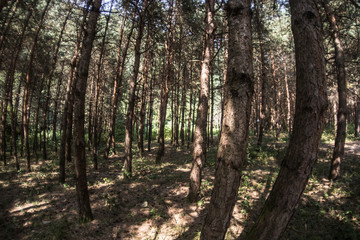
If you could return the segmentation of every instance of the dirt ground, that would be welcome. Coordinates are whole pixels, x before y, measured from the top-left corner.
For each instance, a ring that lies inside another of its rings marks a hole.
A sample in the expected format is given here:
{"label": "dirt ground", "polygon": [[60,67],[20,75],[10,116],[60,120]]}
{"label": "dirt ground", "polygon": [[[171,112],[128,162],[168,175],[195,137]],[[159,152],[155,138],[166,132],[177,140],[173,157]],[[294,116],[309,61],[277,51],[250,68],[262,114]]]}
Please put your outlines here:
{"label": "dirt ground", "polygon": [[[186,200],[191,162],[191,151],[185,148],[174,148],[167,146],[164,161],[159,165],[155,164],[156,147],[142,157],[135,155],[133,162],[134,175],[131,180],[122,180],[121,171],[123,161],[121,156],[111,156],[108,160],[100,159],[99,170],[94,171],[89,160],[88,178],[91,204],[94,220],[89,223],[79,223],[77,217],[77,205],[72,163],[68,164],[66,184],[58,184],[58,168],[55,160],[40,160],[38,164],[34,164],[32,173],[21,172],[17,173],[13,163],[0,169],[0,239],[152,239],[198,239],[207,205],[210,199],[216,155],[216,148],[210,148],[207,157],[207,164],[204,170],[202,186],[202,200],[196,203],[190,203]],[[331,144],[322,144],[318,161],[297,210],[282,239],[360,239],[360,141],[346,143],[346,159],[342,167],[343,177],[337,182],[328,182],[327,177],[332,150]],[[250,144],[248,156],[249,161],[243,175],[237,202],[226,239],[235,239],[248,230],[259,212],[276,178],[280,162],[285,150],[286,144],[270,142],[261,149],[257,149]],[[55,154],[50,159],[58,159]]]}

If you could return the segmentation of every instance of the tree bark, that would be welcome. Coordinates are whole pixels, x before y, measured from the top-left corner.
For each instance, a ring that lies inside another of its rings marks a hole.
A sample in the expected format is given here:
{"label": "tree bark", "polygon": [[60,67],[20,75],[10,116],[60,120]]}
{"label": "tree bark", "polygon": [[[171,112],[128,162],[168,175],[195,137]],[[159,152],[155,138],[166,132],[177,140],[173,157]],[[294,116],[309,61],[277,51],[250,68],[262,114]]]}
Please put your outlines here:
{"label": "tree bark", "polygon": [[82,49],[77,72],[76,71],[77,81],[74,91],[74,143],[76,184],[76,192],[79,210],[79,215],[80,221],[84,222],[91,221],[93,218],[90,206],[86,172],[85,139],[85,132],[84,128],[85,120],[85,98],[89,68],[91,57],[91,53],[96,33],[96,26],[99,14],[100,14],[101,0],[93,0],[91,4],[91,9],[85,32]]}
{"label": "tree bark", "polygon": [[265,61],[265,56],[263,40],[263,24],[260,17],[259,8],[262,3],[262,0],[255,0],[255,9],[256,27],[258,38],[260,50],[260,61],[261,69],[260,73],[261,89],[261,101],[259,129],[258,142],[257,141],[258,146],[261,146],[263,141],[264,131],[265,126],[266,104],[266,98],[267,90],[266,92],[267,82],[266,74]]}
{"label": "tree bark", "polygon": [[138,34],[136,39],[135,48],[135,58],[134,63],[133,74],[131,79],[129,83],[130,87],[129,92],[128,109],[126,117],[125,136],[125,159],[123,172],[125,178],[130,178],[132,175],[132,153],[133,131],[134,109],[135,105],[136,89],[136,84],[139,71],[141,54],[140,50],[143,33],[145,22],[146,13],[148,5],[148,0],[144,0],[141,12],[139,18]]}
{"label": "tree bark", "polygon": [[331,165],[329,175],[329,180],[333,180],[337,179],[341,177],[341,164],[344,159],[344,149],[346,137],[346,130],[347,108],[346,80],[345,67],[345,61],[344,52],[340,38],[340,36],[335,16],[329,4],[328,0],[323,0],[322,3],[324,7],[331,29],[331,34],[333,39],[335,50],[335,61],[337,73],[338,93],[338,97],[339,101],[337,113],[337,126],[334,151],[331,162]]}
{"label": "tree bark", "polygon": [[74,55],[71,60],[69,74],[68,78],[64,105],[63,110],[62,121],[61,125],[62,131],[60,147],[59,165],[59,169],[60,173],[59,178],[60,183],[64,183],[66,175],[65,172],[65,161],[71,161],[71,143],[72,135],[73,113],[73,109],[74,97],[73,93],[76,85],[77,77],[74,77],[74,72],[77,65],[78,60],[80,53],[80,47],[83,33],[88,13],[90,3],[88,0],[86,8],[83,12],[83,18],[79,27],[77,38],[75,45]]}
{"label": "tree bark", "polygon": [[[152,151],[151,150],[152,132],[152,128],[153,110],[153,104],[154,100],[153,85],[154,79],[153,79],[155,76],[154,72],[156,71],[156,63],[155,61],[155,65],[153,68],[153,73],[150,79],[149,88],[149,95],[150,93],[149,99],[150,97],[149,102],[148,119],[148,152]],[[152,53],[151,55],[153,55]]]}
{"label": "tree bark", "polygon": [[143,66],[143,82],[141,99],[140,108],[139,122],[138,135],[138,148],[141,156],[143,155],[144,149],[144,134],[145,128],[146,106],[147,97],[148,85],[148,79],[149,65],[151,60],[150,57],[150,50],[149,50],[151,38],[149,25],[147,31],[147,40],[145,45],[145,49],[146,51]]}
{"label": "tree bark", "polygon": [[206,158],[207,124],[208,107],[209,95],[209,88],[210,66],[213,54],[215,24],[214,17],[215,12],[214,9],[215,0],[207,0],[205,3],[206,8],[205,29],[205,46],[202,63],[201,70],[200,82],[199,103],[197,113],[196,125],[194,139],[194,146],[192,159],[192,167],[190,175],[190,185],[188,199],[193,202],[198,200],[200,196],[201,176],[202,168]]}
{"label": "tree bark", "polygon": [[166,39],[165,44],[166,60],[164,72],[165,72],[164,82],[161,85],[161,95],[159,111],[159,124],[157,140],[159,145],[156,157],[156,163],[159,164],[162,160],[165,153],[165,125],[167,108],[169,93],[169,83],[173,77],[173,49],[175,26],[173,23],[173,9],[174,1],[170,0],[168,14],[168,25]]}
{"label": "tree bark", "polygon": [[359,137],[360,135],[360,99],[358,96],[355,108],[355,125],[354,123],[355,127],[355,137]]}
{"label": "tree bark", "polygon": [[217,157],[214,187],[211,198],[200,239],[224,239],[232,214],[233,208],[235,204],[239,187],[241,175],[246,156],[246,151],[251,110],[251,104],[253,92],[252,42],[251,27],[251,0],[229,0],[227,10],[229,32],[228,37],[228,61],[227,78],[224,88],[224,114],[222,132]]}
{"label": "tree bark", "polygon": [[319,145],[324,123],[325,113],[327,106],[327,97],[325,89],[325,67],[322,28],[322,22],[315,2],[311,0],[290,0],[292,27],[295,45],[296,67],[296,102],[293,131],[290,140],[288,148],[284,158],[277,178],[260,214],[255,224],[244,239],[252,239],[260,240],[271,239],[279,239],[285,230],[296,209],[298,203],[305,188],[317,157]]}
{"label": "tree bark", "polygon": [[122,86],[123,77],[123,73],[125,68],[125,63],[129,46],[133,32],[135,24],[136,11],[134,11],[132,18],[132,23],[129,34],[128,34],[124,48],[122,52],[122,40],[123,32],[126,20],[125,17],[122,24],[120,31],[120,37],[119,41],[117,61],[116,70],[116,75],[114,83],[112,99],[112,103],[109,130],[110,128],[105,154],[105,158],[107,158],[109,154],[112,145],[112,150],[113,154],[116,154],[115,143],[116,114],[120,98],[120,90]]}
{"label": "tree bark", "polygon": [[[70,7],[63,23],[61,31],[59,35],[59,38],[57,42],[55,51],[53,57],[53,61],[51,66],[51,70],[48,79],[46,100],[43,112],[42,121],[43,121],[42,125],[43,133],[43,138],[42,142],[43,148],[43,159],[47,159],[47,150],[46,145],[47,142],[46,137],[48,128],[47,119],[49,109],[49,105],[51,96],[51,86],[54,74],[55,74],[56,67],[57,63],[59,50],[61,45],[63,34],[65,30],[66,25],[72,11]],[[55,112],[57,112],[57,108],[55,108]],[[56,136],[56,132],[55,130],[55,134]]]}
{"label": "tree bark", "polygon": [[25,146],[26,150],[27,170],[29,173],[31,170],[30,151],[29,134],[29,126],[30,120],[28,117],[30,110],[30,104],[31,104],[29,100],[30,92],[30,88],[32,83],[33,75],[33,64],[35,57],[35,52],[37,44],[40,31],[42,28],[46,13],[51,1],[52,0],[47,0],[46,5],[43,11],[34,37],[29,60],[24,90],[23,99],[23,117],[22,121],[23,127],[23,133]]}

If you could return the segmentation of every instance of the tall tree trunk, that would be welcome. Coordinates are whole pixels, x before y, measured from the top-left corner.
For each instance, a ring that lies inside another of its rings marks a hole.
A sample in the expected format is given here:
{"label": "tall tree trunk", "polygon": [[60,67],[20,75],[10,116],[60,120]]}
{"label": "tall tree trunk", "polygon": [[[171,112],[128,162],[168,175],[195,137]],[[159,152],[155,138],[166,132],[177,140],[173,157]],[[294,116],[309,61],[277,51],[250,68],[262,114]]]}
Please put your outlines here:
{"label": "tall tree trunk", "polygon": [[355,108],[355,125],[354,123],[355,127],[355,137],[359,137],[360,135],[360,99],[358,96]]}
{"label": "tall tree trunk", "polygon": [[[152,128],[153,110],[154,95],[153,90],[153,85],[155,75],[156,67],[156,63],[155,61],[155,66],[153,67],[153,71],[152,75],[150,79],[149,88],[149,95],[150,93],[149,99],[150,97],[149,101],[148,120],[148,152],[152,151],[151,150],[152,132]],[[153,56],[153,54],[150,55]]]}
{"label": "tall tree trunk", "polygon": [[77,64],[80,53],[80,47],[83,33],[90,5],[90,1],[88,1],[86,8],[83,12],[83,16],[81,24],[80,24],[75,45],[74,54],[71,60],[69,73],[66,90],[65,101],[63,109],[62,121],[61,125],[62,131],[60,147],[59,165],[59,169],[60,173],[59,178],[60,183],[65,183],[65,162],[67,159],[68,163],[71,159],[71,147],[73,115],[74,91],[76,85],[77,77],[73,75]]}
{"label": "tall tree trunk", "polygon": [[261,89],[261,101],[259,129],[258,142],[257,144],[261,147],[263,139],[265,126],[266,104],[266,98],[267,90],[266,92],[267,83],[265,63],[265,56],[263,40],[263,24],[260,17],[259,8],[262,4],[262,0],[255,0],[255,9],[256,27],[258,38],[260,50],[260,61],[261,69],[260,73]]}
{"label": "tall tree trunk", "polygon": [[206,8],[205,29],[205,46],[201,68],[199,102],[197,113],[196,126],[194,140],[194,144],[192,166],[190,176],[190,184],[189,193],[188,197],[190,201],[197,201],[199,198],[201,182],[201,175],[202,167],[205,161],[206,155],[206,144],[207,138],[206,134],[208,109],[209,93],[209,88],[210,66],[213,54],[214,38],[215,23],[214,18],[214,8],[215,0],[207,0],[205,3]]}
{"label": "tall tree trunk", "polygon": [[346,137],[346,130],[347,108],[347,96],[346,92],[347,90],[346,85],[345,62],[344,51],[343,49],[335,16],[331,8],[330,8],[328,0],[323,0],[322,3],[324,7],[331,28],[331,32],[334,44],[335,50],[335,61],[337,73],[338,93],[338,97],[339,101],[337,115],[337,128],[335,141],[335,145],[333,155],[331,162],[331,166],[329,176],[329,180],[334,180],[341,177],[341,164],[344,159],[344,148]]}
{"label": "tall tree trunk", "polygon": [[57,123],[58,113],[59,111],[57,110],[59,105],[59,101],[61,90],[61,84],[62,86],[64,67],[65,61],[62,61],[61,69],[61,73],[57,84],[56,93],[54,101],[54,109],[55,109],[53,117],[53,134],[54,150],[57,154],[58,150],[57,133]]}
{"label": "tall tree trunk", "polygon": [[161,85],[160,103],[159,112],[159,120],[158,137],[157,142],[158,140],[159,145],[156,157],[156,163],[159,164],[162,160],[165,153],[165,126],[167,107],[169,92],[169,83],[173,77],[173,53],[174,55],[173,48],[175,28],[176,27],[173,23],[173,10],[174,0],[170,0],[169,4],[168,17],[168,25],[166,39],[165,44],[166,60],[164,72],[165,74],[164,81]]}
{"label": "tall tree trunk", "polygon": [[229,0],[227,11],[229,31],[229,38],[228,47],[229,51],[228,60],[227,80],[224,86],[224,109],[223,130],[221,136],[217,158],[214,188],[200,239],[224,239],[232,214],[233,208],[235,204],[239,187],[241,175],[246,156],[246,151],[248,136],[250,115],[254,81],[253,82],[251,19],[251,0]]}
{"label": "tall tree trunk", "polygon": [[271,239],[279,239],[285,230],[296,209],[298,203],[305,188],[317,157],[320,140],[323,128],[327,103],[327,98],[325,88],[325,69],[322,28],[322,22],[315,2],[311,0],[290,0],[292,27],[295,45],[296,67],[296,102],[293,131],[290,140],[288,148],[283,160],[278,176],[259,216],[255,224],[244,239],[252,239],[260,240]]}
{"label": "tall tree trunk", "polygon": [[45,7],[42,13],[37,30],[36,30],[31,50],[30,55],[27,72],[25,85],[24,89],[23,100],[23,120],[22,118],[23,132],[26,151],[27,169],[28,172],[32,171],[31,170],[30,151],[29,138],[28,133],[29,135],[29,124],[30,120],[28,117],[30,109],[30,100],[29,102],[30,88],[32,83],[33,73],[33,64],[35,56],[35,52],[37,44],[40,31],[43,25],[43,24],[47,10],[51,1],[52,0],[47,0],[46,6]]}
{"label": "tall tree trunk", "polygon": [[101,0],[93,0],[91,4],[91,9],[84,36],[83,44],[77,72],[76,71],[77,81],[74,92],[74,133],[75,166],[76,180],[76,189],[80,220],[85,222],[93,219],[93,218],[90,206],[86,172],[85,139],[85,132],[84,128],[85,120],[85,98],[89,68],[91,57],[91,53],[96,33],[96,26],[98,17],[100,13]]}
{"label": "tall tree trunk", "polygon": [[26,30],[34,8],[38,0],[34,0],[29,10],[23,26],[21,30],[21,34],[17,41],[16,50],[10,63],[10,66],[6,76],[6,79],[4,85],[4,90],[1,105],[1,110],[0,135],[0,161],[4,161],[3,162],[5,166],[7,164],[6,157],[6,142],[5,129],[7,114],[7,109],[8,103],[11,99],[8,94],[12,91],[14,83],[15,73],[18,58],[19,58],[22,47],[25,35]]}
{"label": "tall tree trunk", "polygon": [[[190,91],[189,108],[188,122],[187,133],[187,146],[188,150],[190,148],[191,136],[192,119],[192,113],[193,97],[193,88],[191,84],[190,85]],[[189,70],[192,71],[192,68]],[[190,79],[192,79],[191,77]]]}
{"label": "tall tree trunk", "polygon": [[123,74],[125,67],[125,62],[131,39],[134,29],[135,23],[136,11],[134,10],[132,17],[132,24],[130,28],[130,31],[128,35],[125,43],[124,50],[122,50],[122,40],[124,27],[126,22],[126,18],[124,18],[123,22],[120,29],[120,36],[118,48],[118,52],[116,68],[116,73],[113,90],[112,99],[112,103],[109,128],[109,134],[106,147],[105,154],[105,158],[107,158],[109,154],[112,145],[112,152],[116,155],[115,142],[116,115],[119,102],[120,98],[120,91],[122,84],[123,78]]}
{"label": "tall tree trunk", "polygon": [[103,63],[103,57],[105,53],[106,48],[105,47],[105,42],[108,29],[111,16],[111,11],[113,6],[114,0],[112,0],[109,10],[109,14],[106,16],[106,20],[104,33],[102,37],[102,40],[100,48],[100,54],[99,59],[97,65],[96,88],[95,95],[95,109],[93,119],[93,135],[92,156],[94,169],[97,170],[98,168],[98,150],[100,142],[101,136],[101,127],[100,125],[101,121],[100,104],[102,104],[101,96],[103,93],[104,78],[102,80],[101,71]]}
{"label": "tall tree trunk", "polygon": [[139,122],[138,139],[138,148],[141,156],[143,155],[144,149],[144,135],[145,127],[146,107],[147,98],[148,84],[148,72],[150,61],[151,61],[150,56],[150,39],[151,41],[150,29],[148,25],[147,34],[147,40],[145,45],[145,49],[146,51],[143,66],[143,82],[141,99],[140,108]]}
{"label": "tall tree trunk", "polygon": [[181,146],[184,146],[185,142],[185,118],[186,102],[187,86],[188,82],[187,80],[188,72],[186,62],[184,65],[183,72],[183,83],[182,87],[181,108],[181,121],[180,132]]}
{"label": "tall tree trunk", "polygon": [[[55,51],[53,57],[53,61],[51,65],[51,68],[50,73],[48,79],[47,88],[47,92],[45,104],[43,112],[42,120],[43,138],[42,142],[43,148],[43,159],[47,159],[47,150],[46,145],[47,142],[46,137],[48,129],[47,118],[49,109],[49,105],[51,96],[51,86],[54,74],[55,74],[56,67],[57,63],[59,50],[61,45],[63,34],[65,30],[66,25],[72,11],[70,7],[63,23],[60,34],[59,33],[59,38],[57,42]],[[57,108],[55,108],[56,113],[57,112]]]}
{"label": "tall tree trunk", "polygon": [[140,50],[143,33],[145,23],[145,19],[148,5],[148,0],[144,0],[141,12],[139,18],[138,34],[136,39],[135,48],[135,58],[134,63],[133,74],[129,84],[130,85],[129,94],[128,109],[126,117],[125,138],[125,152],[124,173],[124,177],[129,179],[132,175],[132,151],[133,131],[134,109],[135,105],[136,89],[136,84],[139,71],[141,54]]}
{"label": "tall tree trunk", "polygon": [[288,83],[287,66],[286,59],[285,57],[283,62],[284,72],[284,83],[286,96],[287,114],[287,118],[288,130],[290,136],[291,130],[291,101],[289,88]]}

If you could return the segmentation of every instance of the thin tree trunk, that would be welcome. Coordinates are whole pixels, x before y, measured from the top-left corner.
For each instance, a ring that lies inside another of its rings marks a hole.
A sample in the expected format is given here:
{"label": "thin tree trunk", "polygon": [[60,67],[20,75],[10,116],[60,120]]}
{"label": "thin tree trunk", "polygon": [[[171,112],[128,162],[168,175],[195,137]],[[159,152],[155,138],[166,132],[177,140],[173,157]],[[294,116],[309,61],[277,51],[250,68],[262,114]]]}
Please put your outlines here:
{"label": "thin tree trunk", "polygon": [[[191,136],[192,119],[192,113],[193,97],[193,88],[191,84],[190,85],[190,91],[189,108],[188,122],[187,135],[187,146],[188,150],[190,148]],[[191,72],[192,70],[192,66],[190,70]],[[191,76],[190,79],[192,79]]]}
{"label": "thin tree trunk", "polygon": [[289,144],[288,149],[285,155],[277,178],[260,214],[255,224],[244,239],[252,239],[261,240],[270,239],[279,239],[285,230],[291,218],[294,214],[298,203],[305,188],[317,157],[320,140],[323,128],[327,103],[325,87],[325,67],[322,30],[322,22],[315,2],[310,0],[290,0],[292,24],[292,29],[294,37],[296,61],[296,103],[294,121],[294,125]]}
{"label": "thin tree trunk", "polygon": [[136,11],[134,10],[132,18],[132,24],[130,28],[130,31],[128,35],[125,44],[123,52],[122,49],[122,40],[124,27],[126,22],[126,18],[124,18],[123,22],[120,29],[120,36],[118,48],[118,52],[116,70],[116,74],[114,83],[112,99],[112,103],[109,130],[110,128],[105,154],[105,158],[107,158],[109,154],[111,146],[112,144],[112,150],[113,154],[116,154],[115,143],[116,115],[120,97],[121,93],[120,90],[122,86],[123,77],[123,73],[125,68],[125,62],[131,39],[134,29],[135,23]]}
{"label": "thin tree trunk", "polygon": [[188,199],[193,202],[198,200],[200,196],[201,176],[202,168],[206,158],[207,124],[208,107],[209,95],[209,88],[210,66],[213,54],[214,38],[215,23],[214,18],[214,8],[215,0],[207,0],[205,3],[206,8],[205,29],[205,46],[202,63],[201,69],[200,82],[199,103],[197,113],[196,126],[194,140],[194,146],[192,159],[192,166],[190,174],[190,185]]}
{"label": "thin tree trunk", "polygon": [[[55,74],[56,66],[58,58],[58,53],[61,45],[63,34],[65,30],[66,25],[72,11],[70,7],[63,23],[61,31],[59,35],[59,38],[57,42],[56,47],[54,54],[50,72],[47,85],[47,92],[45,104],[42,119],[43,138],[42,142],[43,148],[43,159],[47,159],[47,150],[46,145],[47,142],[46,137],[48,129],[47,119],[49,108],[49,104],[51,96],[51,86],[54,74]],[[57,110],[55,107],[55,111],[57,112]]]}
{"label": "thin tree trunk", "polygon": [[54,101],[54,107],[53,124],[53,134],[54,150],[57,154],[58,150],[57,133],[57,125],[58,111],[59,101],[61,89],[61,84],[62,86],[64,67],[65,61],[63,61],[61,67],[61,74],[58,80],[56,91],[56,95]]}
{"label": "thin tree trunk", "polygon": [[186,63],[185,63],[183,71],[183,84],[182,88],[181,109],[181,121],[180,132],[181,146],[184,146],[185,142],[185,117],[186,103],[187,85],[188,84],[187,77],[188,74],[187,67]]}
{"label": "thin tree trunk", "polygon": [[59,178],[60,183],[65,183],[65,160],[71,161],[71,145],[72,133],[73,107],[74,99],[73,92],[75,88],[76,84],[77,78],[74,73],[80,53],[80,49],[81,41],[88,13],[88,11],[90,4],[88,0],[86,8],[83,12],[83,18],[78,30],[77,41],[76,39],[74,54],[71,60],[69,74],[68,78],[66,91],[65,100],[63,111],[62,121],[61,125],[62,131],[60,147],[59,165],[59,169],[60,173]]}
{"label": "thin tree trunk", "polygon": [[334,180],[341,177],[341,164],[344,159],[344,149],[346,137],[346,130],[347,108],[347,96],[346,92],[347,90],[346,85],[345,62],[344,51],[343,49],[335,16],[329,4],[328,0],[323,0],[322,3],[324,7],[331,28],[331,32],[334,44],[335,50],[335,61],[337,73],[338,93],[339,102],[338,106],[337,117],[337,127],[334,150],[331,162],[329,177],[330,180]]}
{"label": "thin tree trunk", "polygon": [[28,117],[28,115],[30,111],[30,100],[29,102],[30,88],[32,83],[33,73],[33,64],[35,57],[35,52],[37,44],[40,31],[43,25],[43,24],[47,10],[50,4],[51,0],[47,0],[46,5],[41,16],[38,27],[36,31],[31,50],[30,55],[27,72],[25,85],[24,89],[23,100],[23,117],[22,121],[23,127],[23,132],[26,151],[27,169],[28,172],[32,171],[31,170],[30,151],[29,138],[28,133],[29,135],[29,126],[30,120]]}
{"label": "thin tree trunk", "polygon": [[125,152],[124,173],[124,177],[129,179],[132,175],[132,151],[133,131],[134,109],[135,105],[136,89],[136,84],[139,71],[141,54],[140,50],[143,33],[146,18],[145,20],[148,4],[148,0],[144,0],[141,12],[139,18],[138,34],[136,39],[135,48],[135,58],[134,63],[133,74],[129,84],[130,85],[129,94],[128,109],[126,117],[125,138]]}
{"label": "thin tree trunk", "polygon": [[94,0],[91,5],[92,5],[88,20],[80,58],[77,73],[76,71],[77,79],[74,94],[74,115],[74,143],[75,161],[76,185],[76,189],[80,221],[86,222],[87,221],[91,221],[93,218],[90,206],[86,172],[85,139],[85,132],[84,128],[85,122],[85,99],[91,54],[96,33],[96,25],[100,12],[101,0]]}
{"label": "thin tree trunk", "polygon": [[[156,63],[155,61],[155,65],[153,68],[153,73],[150,79],[150,83],[149,94],[150,94],[149,98],[149,107],[148,114],[149,112],[148,119],[148,152],[152,151],[151,150],[152,132],[152,128],[153,110],[153,105],[154,99],[153,88],[153,84],[155,75],[156,67]],[[152,53],[151,56],[153,55]]]}
{"label": "thin tree trunk", "polygon": [[285,58],[283,62],[284,72],[284,81],[286,97],[287,111],[287,118],[288,130],[290,136],[291,130],[291,101],[289,88],[288,84],[287,65],[286,60]]}
{"label": "thin tree trunk", "polygon": [[101,136],[100,124],[101,122],[100,105],[102,104],[101,97],[102,93],[103,95],[103,89],[104,81],[105,81],[101,76],[101,71],[103,63],[103,57],[105,53],[106,48],[105,47],[105,42],[109,24],[111,16],[111,12],[113,5],[114,0],[112,0],[111,3],[109,10],[109,14],[106,16],[106,20],[104,33],[102,39],[100,50],[100,54],[99,59],[97,65],[96,88],[95,95],[95,109],[93,119],[94,119],[93,124],[93,135],[92,156],[94,169],[97,170],[98,168],[98,150],[100,142]]}
{"label": "thin tree trunk", "polygon": [[263,24],[260,17],[259,8],[262,3],[262,0],[255,0],[255,8],[256,26],[258,37],[259,44],[260,48],[260,61],[261,69],[260,73],[261,89],[261,103],[259,123],[260,124],[259,128],[258,143],[257,143],[260,147],[262,144],[264,133],[265,124],[266,106],[266,98],[267,90],[266,92],[267,82],[265,66],[265,56],[263,40]]}
{"label": "thin tree trunk", "polygon": [[252,51],[251,20],[251,0],[229,0],[227,11],[229,31],[229,40],[228,44],[229,52],[227,78],[224,88],[224,108],[223,131],[221,135],[217,157],[217,162],[214,187],[210,203],[201,234],[200,239],[224,239],[232,214],[233,209],[237,198],[241,175],[245,161],[251,110],[251,105],[254,81],[253,82]]}
{"label": "thin tree trunk", "polygon": [[355,125],[354,123],[355,127],[355,137],[359,137],[360,135],[360,98],[358,97],[355,108]]}
{"label": "thin tree trunk", "polygon": [[143,155],[144,149],[144,135],[145,127],[146,107],[147,96],[148,86],[148,72],[150,61],[151,61],[150,56],[150,49],[149,51],[151,37],[150,33],[150,29],[148,25],[147,34],[147,40],[145,46],[146,52],[143,65],[143,82],[141,99],[140,108],[138,138],[138,148],[141,156]]}
{"label": "thin tree trunk", "polygon": [[165,44],[166,60],[164,72],[165,74],[164,81],[161,85],[161,95],[159,111],[159,116],[158,141],[159,145],[156,157],[156,163],[159,164],[162,160],[165,153],[165,126],[167,107],[169,92],[169,83],[173,77],[173,50],[174,36],[172,38],[171,35],[174,35],[176,25],[172,25],[173,19],[173,7],[175,1],[171,0],[169,4],[168,19],[168,27]]}

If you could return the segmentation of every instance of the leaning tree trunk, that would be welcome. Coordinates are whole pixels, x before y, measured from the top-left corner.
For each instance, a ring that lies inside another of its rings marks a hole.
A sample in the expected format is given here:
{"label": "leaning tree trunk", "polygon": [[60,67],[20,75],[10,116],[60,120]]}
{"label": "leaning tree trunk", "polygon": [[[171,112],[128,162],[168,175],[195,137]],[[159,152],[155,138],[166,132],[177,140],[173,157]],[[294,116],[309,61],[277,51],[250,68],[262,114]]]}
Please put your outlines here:
{"label": "leaning tree trunk", "polygon": [[341,164],[344,159],[344,149],[346,137],[346,130],[347,108],[347,103],[345,65],[344,52],[340,38],[339,32],[334,13],[330,7],[328,0],[323,0],[322,3],[324,7],[331,28],[331,32],[334,44],[335,50],[335,61],[337,73],[338,93],[339,102],[338,106],[337,119],[337,129],[335,141],[335,145],[333,155],[331,162],[331,166],[329,174],[329,179],[334,180],[341,177]]}
{"label": "leaning tree trunk", "polygon": [[139,17],[140,17],[139,21],[138,34],[136,39],[135,48],[135,58],[134,63],[133,74],[129,84],[130,86],[129,94],[128,109],[126,118],[125,137],[125,152],[124,173],[124,177],[129,178],[132,176],[132,152],[133,130],[133,126],[134,114],[136,91],[136,83],[139,71],[141,54],[140,50],[143,33],[148,2],[148,0],[144,0],[142,10]]}
{"label": "leaning tree trunk", "polygon": [[92,10],[90,13],[86,28],[77,73],[76,71],[77,79],[77,83],[74,90],[74,139],[74,143],[76,183],[76,192],[79,210],[79,215],[80,221],[84,221],[84,222],[92,220],[93,218],[90,206],[86,172],[85,139],[85,132],[84,128],[85,122],[85,99],[91,54],[96,33],[96,26],[98,17],[100,13],[101,0],[94,0],[92,3]]}
{"label": "leaning tree trunk", "polygon": [[269,239],[279,239],[285,230],[296,209],[298,203],[305,188],[317,158],[319,145],[324,123],[324,119],[327,106],[327,98],[325,88],[325,67],[322,28],[322,22],[315,2],[311,0],[290,0],[293,37],[294,35],[296,62],[296,102],[293,131],[290,140],[288,148],[284,158],[277,178],[260,214],[255,224],[245,238],[246,239],[262,240]]}
{"label": "leaning tree trunk", "polygon": [[40,19],[38,27],[36,31],[31,50],[30,55],[25,84],[23,98],[23,117],[22,121],[23,129],[23,133],[26,151],[27,169],[28,172],[31,171],[30,164],[31,166],[30,158],[30,154],[29,131],[29,126],[30,120],[28,117],[30,109],[30,88],[32,83],[33,75],[33,64],[35,57],[35,52],[37,44],[40,31],[43,25],[43,24],[47,10],[51,1],[52,0],[47,0],[47,2]]}
{"label": "leaning tree trunk", "polygon": [[217,158],[217,162],[214,187],[200,239],[224,239],[232,214],[233,209],[237,198],[241,175],[246,156],[246,151],[251,110],[251,103],[253,92],[252,42],[251,27],[251,0],[229,0],[227,11],[229,31],[228,52],[228,65],[226,82],[224,85],[224,110],[222,131]]}
{"label": "leaning tree trunk", "polygon": [[214,17],[214,8],[215,0],[207,0],[205,4],[206,6],[206,10],[205,27],[206,31],[205,36],[205,47],[201,69],[200,82],[199,104],[198,106],[196,124],[194,139],[194,146],[192,159],[192,167],[190,175],[190,185],[188,199],[193,202],[198,200],[200,195],[201,175],[202,167],[205,161],[206,156],[207,124],[208,107],[209,93],[209,87],[210,65],[212,58],[213,53],[214,37],[215,24]]}

